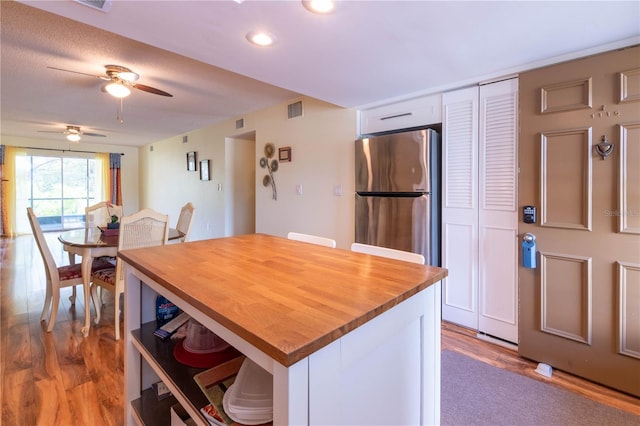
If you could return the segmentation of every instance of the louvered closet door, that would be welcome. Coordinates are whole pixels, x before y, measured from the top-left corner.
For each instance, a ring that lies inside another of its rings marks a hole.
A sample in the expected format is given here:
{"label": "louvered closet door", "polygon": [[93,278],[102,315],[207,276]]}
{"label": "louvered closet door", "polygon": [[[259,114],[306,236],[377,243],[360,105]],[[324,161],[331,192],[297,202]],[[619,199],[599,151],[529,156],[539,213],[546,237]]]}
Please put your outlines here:
{"label": "louvered closet door", "polygon": [[443,94],[443,145],[442,176],[443,180],[442,221],[442,266],[448,269],[450,275],[443,281],[442,294],[442,319],[474,329],[478,327],[478,195],[478,87],[473,87]]}
{"label": "louvered closet door", "polygon": [[479,155],[479,269],[478,331],[514,343],[518,341],[518,301],[517,286],[518,254],[517,175],[517,144],[518,78],[480,86]]}

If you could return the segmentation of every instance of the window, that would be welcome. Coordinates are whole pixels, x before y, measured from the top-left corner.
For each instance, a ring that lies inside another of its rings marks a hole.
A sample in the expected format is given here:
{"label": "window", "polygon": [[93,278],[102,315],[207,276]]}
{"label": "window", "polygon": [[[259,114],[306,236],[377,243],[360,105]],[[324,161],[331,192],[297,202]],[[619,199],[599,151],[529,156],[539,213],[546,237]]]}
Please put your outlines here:
{"label": "window", "polygon": [[16,157],[16,190],[18,211],[23,211],[28,207],[32,207],[44,231],[79,228],[84,226],[84,208],[95,203],[101,198],[101,163],[93,158],[81,158],[27,155]]}

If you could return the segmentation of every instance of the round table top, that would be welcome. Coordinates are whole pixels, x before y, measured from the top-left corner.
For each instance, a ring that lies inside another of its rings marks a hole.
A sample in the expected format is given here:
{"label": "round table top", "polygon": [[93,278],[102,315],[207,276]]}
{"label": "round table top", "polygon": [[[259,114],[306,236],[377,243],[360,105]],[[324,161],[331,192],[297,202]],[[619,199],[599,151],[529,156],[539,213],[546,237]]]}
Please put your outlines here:
{"label": "round table top", "polygon": [[[72,246],[81,247],[117,247],[119,235],[113,235],[105,236],[99,228],[95,227],[96,228],[84,228],[65,231],[60,234],[58,238],[61,243]],[[171,240],[180,238],[184,235],[178,230],[173,228],[169,228],[169,234],[168,239]]]}

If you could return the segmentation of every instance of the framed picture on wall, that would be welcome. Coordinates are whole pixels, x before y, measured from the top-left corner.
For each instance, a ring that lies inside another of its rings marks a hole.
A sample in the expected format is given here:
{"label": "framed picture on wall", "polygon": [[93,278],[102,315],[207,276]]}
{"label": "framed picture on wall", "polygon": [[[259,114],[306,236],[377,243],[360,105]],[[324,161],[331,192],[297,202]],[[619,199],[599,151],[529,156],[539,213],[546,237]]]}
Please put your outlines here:
{"label": "framed picture on wall", "polygon": [[200,180],[206,181],[211,180],[210,177],[210,173],[209,169],[210,165],[210,160],[201,160],[200,163]]}
{"label": "framed picture on wall", "polygon": [[284,148],[279,148],[279,161],[282,162],[288,162],[292,161],[291,153],[292,155],[291,147],[282,147]]}
{"label": "framed picture on wall", "polygon": [[196,161],[196,153],[197,152],[193,151],[187,153],[187,170],[190,171],[195,171],[197,170]]}

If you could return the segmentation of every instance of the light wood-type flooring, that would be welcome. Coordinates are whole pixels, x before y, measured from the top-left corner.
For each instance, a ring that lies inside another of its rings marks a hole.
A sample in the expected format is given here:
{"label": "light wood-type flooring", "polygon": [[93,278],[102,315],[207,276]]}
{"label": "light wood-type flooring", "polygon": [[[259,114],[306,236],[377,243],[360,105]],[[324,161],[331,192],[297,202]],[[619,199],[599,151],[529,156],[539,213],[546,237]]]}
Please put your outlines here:
{"label": "light wood-type flooring", "polygon": [[[39,319],[44,299],[45,289],[44,269],[41,258],[32,236],[23,236],[13,239],[0,238],[0,398],[2,402],[2,426],[21,425],[123,425],[123,343],[114,341],[113,314],[113,299],[110,293],[105,292],[100,325],[92,327],[88,338],[83,338],[80,331],[84,318],[83,293],[80,285],[75,306],[70,303],[71,288],[63,289],[57,320],[52,333],[46,333]],[[445,323],[443,327],[442,348],[457,351],[490,364],[549,383],[606,404],[640,415],[640,400],[556,370],[551,379],[543,378],[533,371],[537,364],[521,358],[512,350],[477,339],[471,330]],[[58,265],[69,261],[57,238],[57,233],[51,233],[46,235]]]}

